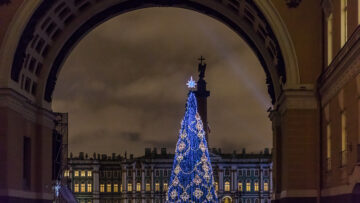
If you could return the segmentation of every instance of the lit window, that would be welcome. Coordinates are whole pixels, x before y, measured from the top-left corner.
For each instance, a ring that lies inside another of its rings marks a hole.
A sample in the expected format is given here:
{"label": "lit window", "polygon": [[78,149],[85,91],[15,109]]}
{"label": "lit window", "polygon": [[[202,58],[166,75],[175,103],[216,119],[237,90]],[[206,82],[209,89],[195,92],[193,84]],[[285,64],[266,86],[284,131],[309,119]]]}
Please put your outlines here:
{"label": "lit window", "polygon": [[74,171],[74,176],[77,177],[79,176],[79,171]]}
{"label": "lit window", "polygon": [[115,183],[113,187],[115,188],[113,188],[114,192],[116,192],[117,194],[118,190],[118,184]]}
{"label": "lit window", "polygon": [[358,14],[357,12],[358,18],[358,24],[360,24],[360,3],[358,0],[357,3],[357,10]]}
{"label": "lit window", "polygon": [[123,192],[123,187],[121,183],[120,186],[120,192]]}
{"label": "lit window", "polygon": [[136,191],[139,192],[141,191],[141,183],[139,181],[136,185]]}
{"label": "lit window", "polygon": [[346,151],[347,149],[347,140],[346,123],[346,118],[345,111],[342,111],[341,116],[341,127],[342,131],[341,136],[341,152],[342,150],[341,157],[341,162],[342,166],[346,165],[347,161]]}
{"label": "lit window", "polygon": [[225,185],[224,188],[224,189],[226,192],[230,191],[230,184],[227,180],[224,185]]}
{"label": "lit window", "polygon": [[105,192],[105,185],[104,184],[100,184],[100,192]]}
{"label": "lit window", "polygon": [[155,190],[156,192],[160,191],[160,186],[159,182],[156,182],[155,185]]}
{"label": "lit window", "polygon": [[251,191],[251,184],[248,180],[248,182],[246,182],[246,190],[247,192]]}
{"label": "lit window", "polygon": [[132,190],[132,183],[128,183],[127,187],[127,191],[131,192]]}
{"label": "lit window", "polygon": [[79,192],[79,184],[77,183],[75,184],[74,185],[74,192]]}
{"label": "lit window", "polygon": [[167,191],[168,189],[168,183],[166,181],[163,185],[163,191]]}
{"label": "lit window", "polygon": [[255,181],[254,186],[254,191],[257,192],[259,191],[259,182],[257,181]]}
{"label": "lit window", "polygon": [[87,176],[90,177],[92,176],[92,171],[87,171]]}
{"label": "lit window", "polygon": [[89,183],[87,185],[87,192],[92,192],[92,185],[93,184]]}
{"label": "lit window", "polygon": [[85,171],[81,171],[81,176],[84,177],[85,177]]}
{"label": "lit window", "polygon": [[215,182],[215,189],[217,192],[219,188],[218,187],[218,182]]}
{"label": "lit window", "polygon": [[151,190],[150,185],[150,183],[146,183],[146,191],[150,191]]}
{"label": "lit window", "polygon": [[330,64],[333,58],[333,14],[331,13],[328,18],[327,21],[327,59],[328,65]]}
{"label": "lit window", "polygon": [[69,177],[69,170],[65,170],[64,173],[64,177]]}
{"label": "lit window", "polygon": [[107,185],[107,192],[111,192],[112,188],[111,189],[111,184],[109,182]]}
{"label": "lit window", "polygon": [[341,0],[341,48],[344,45],[347,40],[347,12],[348,8],[347,4],[347,0]]}
{"label": "lit window", "polygon": [[85,183],[81,183],[80,188],[80,192],[85,192]]}
{"label": "lit window", "polygon": [[268,182],[264,182],[264,191],[269,191],[269,186]]}
{"label": "lit window", "polygon": [[326,127],[327,147],[327,169],[330,170],[331,170],[331,126],[330,121],[329,123],[327,123]]}
{"label": "lit window", "polygon": [[243,191],[243,183],[242,182],[238,182],[238,191]]}

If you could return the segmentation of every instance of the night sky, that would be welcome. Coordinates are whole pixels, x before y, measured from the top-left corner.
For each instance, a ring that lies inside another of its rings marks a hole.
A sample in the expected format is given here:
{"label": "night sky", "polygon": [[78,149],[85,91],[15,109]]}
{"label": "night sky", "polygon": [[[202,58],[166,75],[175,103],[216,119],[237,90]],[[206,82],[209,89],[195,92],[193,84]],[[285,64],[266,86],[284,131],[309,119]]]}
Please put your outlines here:
{"label": "night sky", "polygon": [[58,79],[53,101],[53,110],[59,112],[69,112],[69,150],[75,154],[79,151],[105,153],[124,153],[142,155],[145,147],[167,147],[172,154],[174,152],[181,120],[185,110],[185,104],[188,90],[185,84],[192,74],[197,81],[198,75],[197,68],[199,55],[204,55],[207,64],[206,79],[211,94],[208,100],[208,119],[211,130],[210,139],[210,147],[221,147],[223,152],[241,151],[244,146],[248,152],[257,152],[272,145],[271,124],[266,111],[271,105],[265,82],[265,74],[257,58],[244,40],[229,28],[217,20],[196,12],[177,8],[148,8],[120,15],[105,22],[86,35],[74,49],[65,62]]}

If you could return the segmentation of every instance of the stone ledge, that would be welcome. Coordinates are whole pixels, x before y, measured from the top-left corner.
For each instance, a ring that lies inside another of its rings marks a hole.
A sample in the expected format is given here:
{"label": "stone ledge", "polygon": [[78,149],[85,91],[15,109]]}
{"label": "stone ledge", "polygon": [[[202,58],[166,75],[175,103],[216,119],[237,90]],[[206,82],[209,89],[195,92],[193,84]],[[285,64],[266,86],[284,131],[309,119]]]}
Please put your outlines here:
{"label": "stone ledge", "polygon": [[0,88],[0,107],[7,108],[8,108],[18,113],[23,116],[23,118],[30,121],[47,127],[52,129],[54,126],[54,120],[56,116],[53,112],[47,110],[42,108],[35,105],[29,100],[25,97],[13,90],[9,88]]}

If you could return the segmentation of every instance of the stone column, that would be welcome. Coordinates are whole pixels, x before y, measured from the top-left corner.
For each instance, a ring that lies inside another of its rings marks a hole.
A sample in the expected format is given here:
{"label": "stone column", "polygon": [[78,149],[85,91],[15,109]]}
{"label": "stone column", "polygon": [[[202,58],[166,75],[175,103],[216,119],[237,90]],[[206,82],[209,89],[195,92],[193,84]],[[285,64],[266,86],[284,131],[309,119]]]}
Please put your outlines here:
{"label": "stone column", "polygon": [[146,193],[145,188],[145,170],[144,166],[142,166],[141,177],[141,185],[142,183],[141,187],[142,193],[141,191],[142,197],[142,203],[145,203],[145,191]]}
{"label": "stone column", "polygon": [[234,185],[235,180],[233,179],[235,179],[234,170],[235,169],[231,168],[231,183],[230,181],[231,185],[231,192],[234,192],[235,190],[235,183]]}
{"label": "stone column", "polygon": [[100,203],[100,198],[99,200],[100,196],[99,187],[100,187],[99,182],[99,170],[100,166],[97,164],[93,166],[92,177],[93,175],[93,203]]}
{"label": "stone column", "polygon": [[223,191],[224,186],[223,177],[223,172],[224,174],[223,169],[222,167],[219,167],[219,193],[222,193]]}
{"label": "stone column", "polygon": [[122,167],[122,188],[123,192],[122,190],[123,196],[122,194],[123,198],[127,198],[127,193],[126,195],[127,187],[127,170],[126,163],[124,163]]}
{"label": "stone column", "polygon": [[154,203],[154,168],[155,167],[151,166],[151,202]]}

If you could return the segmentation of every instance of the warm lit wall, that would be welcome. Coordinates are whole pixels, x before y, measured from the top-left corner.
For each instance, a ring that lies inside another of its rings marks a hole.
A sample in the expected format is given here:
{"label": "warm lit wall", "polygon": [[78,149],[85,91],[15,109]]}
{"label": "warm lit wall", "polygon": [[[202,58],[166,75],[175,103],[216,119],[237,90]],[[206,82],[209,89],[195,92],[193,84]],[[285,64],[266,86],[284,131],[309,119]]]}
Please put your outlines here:
{"label": "warm lit wall", "polygon": [[[52,131],[53,125],[52,118],[52,114],[37,108],[28,103],[24,100],[12,93],[12,98],[4,91],[0,91],[0,153],[0,165],[5,167],[0,167],[1,176],[0,177],[0,202],[8,200],[15,197],[25,199],[48,199],[52,198],[52,182],[51,177],[52,171],[51,167],[52,159],[52,145]],[[30,188],[24,187],[23,178],[23,144],[24,136],[31,138],[31,175]]]}
{"label": "warm lit wall", "polygon": [[313,1],[301,1],[301,4],[296,8],[288,8],[286,4],[283,0],[272,0],[286,25],[294,45],[297,57],[300,74],[300,79],[301,83],[310,84],[314,84],[321,71],[322,65],[322,43],[323,39],[322,30],[322,9],[319,0]]}
{"label": "warm lit wall", "polygon": [[21,3],[25,0],[12,0],[10,4],[0,6],[0,20],[1,18],[0,25],[0,45],[3,38],[11,21],[15,15],[16,14],[16,10],[21,6]]}
{"label": "warm lit wall", "polygon": [[339,97],[339,94],[335,97],[330,100],[329,104],[330,110],[329,108],[331,127],[331,159],[332,165],[331,170],[326,172],[326,151],[327,147],[326,136],[326,132],[325,117],[323,114],[323,124],[322,128],[323,136],[322,142],[323,148],[323,164],[324,178],[323,182],[325,188],[339,186],[343,184],[348,184],[349,176],[352,175],[355,166],[357,162],[357,148],[359,129],[358,130],[359,122],[359,101],[358,97],[356,80],[355,78],[350,81],[343,87],[344,95],[344,106],[346,118],[346,123],[348,146],[348,159],[347,164],[344,168],[340,166],[341,160],[340,156],[341,148],[341,110],[338,97]]}

